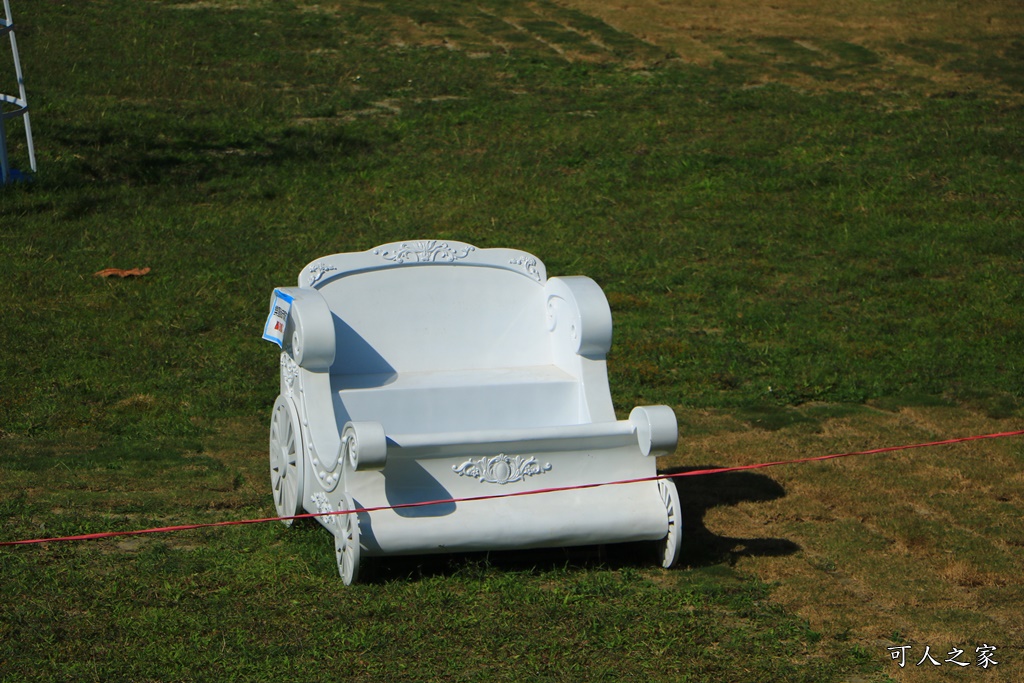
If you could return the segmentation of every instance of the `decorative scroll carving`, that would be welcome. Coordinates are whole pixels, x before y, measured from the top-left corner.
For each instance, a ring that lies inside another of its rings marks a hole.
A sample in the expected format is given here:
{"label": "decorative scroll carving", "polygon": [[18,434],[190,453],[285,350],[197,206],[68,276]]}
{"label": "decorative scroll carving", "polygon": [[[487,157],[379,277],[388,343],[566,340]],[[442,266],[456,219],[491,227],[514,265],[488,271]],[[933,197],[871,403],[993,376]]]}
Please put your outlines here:
{"label": "decorative scroll carving", "polygon": [[397,248],[379,247],[372,252],[387,260],[402,264],[409,262],[423,263],[443,261],[448,262],[454,262],[467,257],[476,248],[468,245],[461,249],[451,247],[445,242],[439,243],[434,240],[411,243],[401,243]]}
{"label": "decorative scroll carving", "polygon": [[329,525],[335,524],[335,515],[324,513],[334,513],[333,507],[329,501],[325,492],[314,492],[311,497],[312,502],[315,504],[317,512],[325,516],[317,518],[322,522]]}
{"label": "decorative scroll carving", "polygon": [[350,431],[346,431],[343,435],[339,452],[339,462],[344,462],[347,458],[354,470],[358,462],[357,441],[354,433]]}
{"label": "decorative scroll carving", "polygon": [[321,262],[310,266],[309,269],[310,276],[309,285],[312,286],[316,284],[326,273],[338,270],[338,268]]}
{"label": "decorative scroll carving", "polygon": [[524,255],[520,257],[510,260],[510,264],[522,267],[528,275],[532,277],[539,282],[543,279],[537,267],[538,265],[538,259]]}
{"label": "decorative scroll carving", "polygon": [[504,454],[500,454],[489,458],[485,456],[475,460],[471,458],[459,465],[452,467],[453,471],[459,475],[478,479],[482,482],[493,483],[502,485],[519,481],[531,476],[542,474],[550,470],[552,466],[548,462],[541,466],[533,456],[525,460],[520,455],[511,456]]}
{"label": "decorative scroll carving", "polygon": [[291,357],[286,353],[282,353],[280,362],[282,375],[286,388],[287,395],[294,398],[294,386],[299,374],[299,367]]}

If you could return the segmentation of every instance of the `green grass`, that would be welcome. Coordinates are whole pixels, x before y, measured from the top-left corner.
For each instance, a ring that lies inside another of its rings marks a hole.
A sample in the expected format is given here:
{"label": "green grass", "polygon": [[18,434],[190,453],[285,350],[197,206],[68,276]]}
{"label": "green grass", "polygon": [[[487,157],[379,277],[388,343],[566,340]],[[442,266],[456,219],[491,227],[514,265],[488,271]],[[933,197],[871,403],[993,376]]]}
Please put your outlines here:
{"label": "green grass", "polygon": [[[643,546],[444,557],[394,558],[378,564],[368,584],[341,587],[324,532],[316,524],[300,524],[287,532],[277,524],[5,549],[0,558],[8,596],[0,623],[0,680],[185,680],[200,676],[228,680],[276,680],[301,674],[313,680],[521,680],[524,675],[540,680],[620,680],[625,672],[652,680],[826,680],[837,671],[871,670],[871,660],[845,644],[835,643],[771,602],[769,586],[716,562],[694,564],[690,570],[670,573],[652,570],[650,549]],[[267,515],[263,464],[255,428],[227,435],[228,427],[205,448],[133,447],[10,439],[3,478],[10,489],[27,491],[0,504],[0,520],[6,536],[88,533]]]}
{"label": "green grass", "polygon": [[[1019,41],[962,44],[918,37],[890,48],[910,60],[1002,84],[1009,92],[931,90],[912,74],[890,74],[897,87],[869,92],[853,86],[890,75],[877,46],[762,36],[713,38],[731,61],[694,67],[587,14],[550,3],[239,3],[103,0],[84,4],[21,3],[15,9],[40,165],[33,182],[0,189],[1,317],[0,448],[0,539],[270,515],[265,484],[264,423],[277,391],[277,355],[259,337],[269,293],[317,256],[423,236],[521,248],[543,258],[551,275],[588,274],[606,289],[617,327],[609,368],[616,409],[662,402],[675,406],[685,431],[679,467],[727,461],[715,439],[747,434],[812,451],[846,450],[840,427],[856,425],[864,448],[924,436],[900,423],[907,410],[940,411],[950,431],[979,414],[995,429],[1020,423],[1024,348],[1024,124]],[[286,534],[277,524],[129,541],[5,549],[0,554],[6,596],[0,611],[0,680],[189,680],[204,672],[223,680],[264,680],[303,674],[316,680],[570,680],[829,680],[885,675],[887,651],[849,625],[799,614],[774,591],[807,590],[762,558],[801,556],[823,573],[881,571],[874,533],[851,533],[851,545],[794,520],[733,551],[739,536],[710,532],[705,513],[806,501],[795,476],[782,488],[769,478],[694,486],[686,568],[665,573],[618,551],[416,560],[381,566],[376,582],[343,590],[334,574],[328,541],[312,527]],[[969,515],[1009,551],[958,545],[967,560],[1011,578],[1021,568],[1019,528],[990,522],[1022,511],[1020,482],[1008,478],[1002,501],[940,498],[943,516]],[[940,552],[940,530],[901,516],[878,532],[891,542]],[[1019,582],[984,578],[977,590],[1003,590],[978,604],[1020,601]],[[106,267],[153,269],[138,279],[100,279],[92,274]],[[836,87],[820,91],[771,82],[782,73]],[[844,477],[808,469],[813,485],[841,492]],[[17,121],[8,131],[14,165],[25,164]],[[901,499],[938,485],[909,475]],[[932,634],[963,621],[953,613],[927,622]],[[891,500],[860,500],[891,514]]]}
{"label": "green grass", "polygon": [[5,608],[4,643],[20,642],[17,651],[4,651],[4,680],[181,680],[197,675],[224,680],[277,680],[301,675],[312,680],[517,680],[622,679],[624,661],[631,673],[652,680],[713,680],[737,675],[740,659],[750,679],[816,681],[832,667],[862,665],[854,654],[840,652],[837,663],[816,658],[819,635],[769,602],[766,586],[728,573],[682,572],[664,581],[637,567],[580,568],[542,558],[536,568],[465,558],[455,569],[340,590],[320,535],[301,529],[282,544],[277,526],[233,531],[230,542],[222,535],[187,536],[174,542],[148,541],[128,551],[113,547],[33,549],[4,557],[4,576],[27,591],[25,598]]}

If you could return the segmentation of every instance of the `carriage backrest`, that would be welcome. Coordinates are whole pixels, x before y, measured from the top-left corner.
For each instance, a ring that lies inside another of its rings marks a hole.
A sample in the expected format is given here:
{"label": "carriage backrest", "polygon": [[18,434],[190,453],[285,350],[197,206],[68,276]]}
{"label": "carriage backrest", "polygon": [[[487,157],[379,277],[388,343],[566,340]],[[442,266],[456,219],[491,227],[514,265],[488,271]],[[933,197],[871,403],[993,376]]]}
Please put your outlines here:
{"label": "carriage backrest", "polygon": [[458,242],[419,242],[384,246],[367,252],[333,255],[309,264],[301,273],[299,285],[317,289],[329,305],[334,318],[337,353],[331,371],[332,375],[373,375],[539,366],[552,364],[551,340],[547,329],[544,285],[546,277],[542,262],[524,252],[505,249],[479,249]]}

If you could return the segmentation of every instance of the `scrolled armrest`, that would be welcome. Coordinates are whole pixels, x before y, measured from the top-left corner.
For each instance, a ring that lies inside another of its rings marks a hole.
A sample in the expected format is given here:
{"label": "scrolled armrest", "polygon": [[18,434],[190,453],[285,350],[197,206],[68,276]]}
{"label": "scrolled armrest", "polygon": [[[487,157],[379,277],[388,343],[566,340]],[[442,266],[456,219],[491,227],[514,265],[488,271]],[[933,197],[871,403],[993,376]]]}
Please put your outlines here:
{"label": "scrolled armrest", "polygon": [[323,371],[330,368],[335,359],[336,343],[333,317],[327,303],[318,291],[299,287],[278,288],[293,299],[285,332],[285,349],[300,367],[315,371]]}
{"label": "scrolled armrest", "polygon": [[341,448],[340,458],[347,458],[352,469],[358,471],[383,469],[386,463],[387,453],[387,440],[383,426],[379,422],[361,421],[351,421],[346,423],[342,431]]}
{"label": "scrolled armrest", "polygon": [[549,279],[546,284],[547,317],[549,330],[568,339],[573,351],[588,358],[604,358],[610,349],[612,336],[612,316],[606,297],[598,284],[588,277],[575,276]]}
{"label": "scrolled armrest", "polygon": [[629,420],[635,428],[640,448],[644,455],[657,456],[665,455],[675,450],[678,440],[678,424],[674,411],[669,406],[661,405],[635,407],[630,413]]}

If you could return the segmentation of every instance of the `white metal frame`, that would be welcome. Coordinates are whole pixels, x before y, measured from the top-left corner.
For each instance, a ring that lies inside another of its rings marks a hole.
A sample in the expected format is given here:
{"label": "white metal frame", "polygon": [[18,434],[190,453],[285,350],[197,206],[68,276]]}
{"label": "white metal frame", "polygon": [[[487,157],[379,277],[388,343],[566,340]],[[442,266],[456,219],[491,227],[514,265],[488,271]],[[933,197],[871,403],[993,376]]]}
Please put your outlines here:
{"label": "white metal frame", "polygon": [[[6,120],[21,117],[25,132],[31,172],[36,172],[36,161],[29,114],[29,108],[17,44],[9,0],[4,0],[5,15],[0,21],[0,36],[5,35],[9,36],[15,71],[19,92],[18,96],[0,93],[0,184],[6,184],[12,180],[12,171],[8,155],[5,124]],[[6,104],[14,107],[12,109],[6,108]]]}

